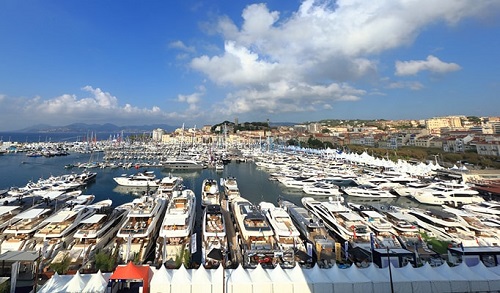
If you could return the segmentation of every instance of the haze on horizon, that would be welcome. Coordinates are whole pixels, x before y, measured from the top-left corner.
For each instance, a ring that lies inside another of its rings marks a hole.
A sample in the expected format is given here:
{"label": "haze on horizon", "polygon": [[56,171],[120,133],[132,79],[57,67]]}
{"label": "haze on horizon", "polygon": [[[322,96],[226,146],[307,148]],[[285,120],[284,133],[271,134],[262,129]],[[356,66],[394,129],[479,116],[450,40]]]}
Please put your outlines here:
{"label": "haze on horizon", "polygon": [[101,1],[8,0],[0,2],[0,36],[3,45],[0,61],[0,131],[13,131],[37,124],[64,125],[74,123],[130,125],[160,124],[198,126],[217,123],[225,120],[299,122],[326,119],[421,119],[448,115],[499,116],[500,65],[500,2],[495,0],[474,1],[462,0],[367,1],[361,0],[295,0],[287,1],[273,0],[253,4],[231,1]]}

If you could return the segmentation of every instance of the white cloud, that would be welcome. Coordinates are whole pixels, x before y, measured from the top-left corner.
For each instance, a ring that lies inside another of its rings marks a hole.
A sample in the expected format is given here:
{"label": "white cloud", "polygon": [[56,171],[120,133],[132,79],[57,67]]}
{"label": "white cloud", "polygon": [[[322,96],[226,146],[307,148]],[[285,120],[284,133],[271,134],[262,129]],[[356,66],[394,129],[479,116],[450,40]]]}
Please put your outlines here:
{"label": "white cloud", "polygon": [[424,88],[423,84],[417,81],[400,81],[396,82],[391,82],[387,87],[387,88],[392,89],[402,89],[407,88],[413,90],[420,90]]}
{"label": "white cloud", "polygon": [[119,125],[162,123],[178,123],[179,119],[190,121],[198,116],[197,111],[197,105],[204,92],[204,86],[198,87],[198,93],[184,96],[179,96],[178,100],[187,104],[187,108],[168,109],[172,112],[166,112],[156,105],[141,108],[128,103],[120,105],[118,98],[107,92],[91,86],[86,86],[81,89],[90,96],[81,98],[74,94],[65,94],[52,98],[47,99],[37,96],[32,98],[12,97],[0,94],[0,114],[6,121],[10,121],[9,125],[3,125],[11,130],[19,129],[36,124],[42,123],[57,126],[65,125],[76,122],[89,123],[115,123]]}
{"label": "white cloud", "polygon": [[[363,80],[379,80],[377,55],[388,50],[410,45],[424,28],[440,21],[453,25],[464,18],[477,15],[499,5],[497,1],[491,0],[471,2],[467,0],[377,1],[353,0],[304,0],[297,11],[283,19],[278,11],[272,11],[264,4],[250,4],[242,12],[242,24],[238,25],[226,15],[218,19],[215,29],[224,39],[224,51],[216,55],[203,55],[191,60],[190,66],[208,77],[212,82],[229,90],[226,99],[229,106],[224,112],[228,114],[252,111],[283,112],[315,109],[318,99],[325,99],[324,92],[332,86],[341,84],[349,87],[356,94],[340,93],[336,91],[328,96],[329,101],[354,100],[361,98],[365,93],[361,85]],[[426,71],[445,72],[461,68],[456,64],[441,62],[434,57],[424,62]],[[424,86],[418,81],[391,85],[395,87],[417,90]]]}
{"label": "white cloud", "polygon": [[414,75],[418,74],[421,71],[428,71],[436,73],[444,73],[456,71],[462,69],[459,65],[455,63],[447,63],[442,61],[435,56],[429,55],[426,60],[395,61],[397,62],[395,64],[396,70],[395,74],[399,76]]}
{"label": "white cloud", "polygon": [[194,53],[196,51],[194,47],[192,46],[188,46],[181,41],[179,40],[175,41],[174,41],[168,44],[169,48],[177,49],[183,51],[190,53]]}

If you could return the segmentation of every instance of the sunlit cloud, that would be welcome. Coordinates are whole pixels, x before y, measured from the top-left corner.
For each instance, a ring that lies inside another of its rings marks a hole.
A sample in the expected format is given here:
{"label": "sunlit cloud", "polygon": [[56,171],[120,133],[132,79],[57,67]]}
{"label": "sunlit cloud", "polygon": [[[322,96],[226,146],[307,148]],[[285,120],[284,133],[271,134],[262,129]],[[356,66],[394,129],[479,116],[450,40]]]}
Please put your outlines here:
{"label": "sunlit cloud", "polygon": [[397,62],[395,64],[396,70],[395,74],[399,76],[415,75],[422,71],[429,71],[435,73],[446,73],[460,70],[461,68],[458,64],[454,63],[447,63],[442,61],[435,56],[429,55],[426,60],[395,61]]}

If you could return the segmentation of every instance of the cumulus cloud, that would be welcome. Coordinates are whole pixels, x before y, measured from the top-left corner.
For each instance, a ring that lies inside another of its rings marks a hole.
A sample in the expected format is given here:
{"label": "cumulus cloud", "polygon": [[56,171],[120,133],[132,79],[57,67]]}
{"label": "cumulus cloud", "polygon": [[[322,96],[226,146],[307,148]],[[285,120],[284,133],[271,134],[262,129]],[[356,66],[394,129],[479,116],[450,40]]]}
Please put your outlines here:
{"label": "cumulus cloud", "polygon": [[[214,30],[224,38],[224,47],[221,53],[213,55],[202,55],[192,59],[189,66],[205,75],[215,84],[232,90],[226,95],[227,114],[255,111],[282,112],[315,109],[319,101],[328,100],[324,105],[332,105],[332,102],[357,100],[366,94],[362,80],[378,80],[378,54],[411,44],[424,28],[437,22],[443,22],[453,25],[465,17],[475,16],[499,4],[493,0],[471,2],[467,0],[377,1],[353,0],[304,0],[296,12],[284,17],[277,11],[272,11],[264,4],[250,4],[241,12],[242,22],[238,25],[226,15],[218,19]],[[434,72],[448,72],[461,68],[456,64],[443,62],[431,55],[426,61],[400,62],[398,74],[402,75],[427,70]],[[389,87],[417,90],[424,86],[418,82],[395,83]]]}
{"label": "cumulus cloud", "polygon": [[415,75],[422,71],[429,71],[435,73],[444,73],[456,71],[460,70],[461,68],[458,64],[454,63],[447,63],[442,61],[435,56],[429,55],[426,60],[396,61],[395,66],[396,70],[395,74],[399,76]]}
{"label": "cumulus cloud", "polygon": [[201,85],[198,89],[198,92],[197,92],[187,95],[178,94],[177,101],[182,103],[186,103],[188,106],[187,112],[194,113],[199,109],[199,104],[202,96],[203,96],[205,92],[205,87]]}
{"label": "cumulus cloud", "polygon": [[65,94],[52,98],[44,99],[38,95],[32,98],[14,97],[0,95],[0,116],[11,122],[7,126],[12,129],[18,129],[40,123],[58,126],[76,122],[91,123],[115,123],[121,125],[127,125],[132,122],[148,124],[153,123],[174,123],[181,119],[187,119],[188,121],[194,117],[193,113],[197,108],[197,104],[204,91],[204,87],[198,87],[199,93],[178,97],[179,101],[187,103],[187,109],[181,108],[177,111],[173,110],[166,112],[156,105],[149,107],[138,107],[129,103],[121,104],[118,99],[110,93],[91,86],[85,86],[81,90],[89,96],[79,97],[74,94]]}

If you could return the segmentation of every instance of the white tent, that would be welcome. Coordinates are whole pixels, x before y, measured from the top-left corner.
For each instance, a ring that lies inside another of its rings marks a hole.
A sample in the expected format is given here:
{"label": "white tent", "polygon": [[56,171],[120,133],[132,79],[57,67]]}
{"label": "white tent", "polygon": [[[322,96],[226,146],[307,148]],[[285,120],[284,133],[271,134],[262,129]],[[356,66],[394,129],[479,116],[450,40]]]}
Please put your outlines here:
{"label": "white tent", "polygon": [[236,269],[232,270],[228,270],[229,272],[229,277],[227,283],[227,293],[252,293],[252,281],[249,276],[246,270],[240,265]]}
{"label": "white tent", "polygon": [[291,281],[285,271],[279,265],[274,268],[274,269],[269,271],[268,274],[270,278],[272,281],[273,292],[278,293],[278,292],[289,293],[293,293],[293,285]]}
{"label": "white tent", "polygon": [[367,279],[371,280],[371,282],[373,286],[373,292],[376,293],[381,293],[390,292],[390,284],[389,279],[386,275],[381,272],[381,270],[388,270],[386,269],[381,269],[377,267],[373,262],[369,267],[365,268],[358,269],[358,271],[362,273]]}
{"label": "white tent", "polygon": [[39,289],[38,293],[49,293],[56,292],[59,285],[59,281],[57,281],[61,278],[57,272]]}
{"label": "white tent", "polygon": [[189,273],[184,266],[185,265],[181,265],[179,269],[173,270],[171,282],[171,289],[170,287],[171,292],[180,292],[187,293],[191,292],[191,278]]}
{"label": "white tent", "polygon": [[392,275],[392,284],[394,292],[412,292],[412,287],[411,280],[407,279],[406,276],[401,273],[398,268],[397,268],[391,263],[391,267],[390,272],[388,267],[379,270],[382,274],[386,276],[386,278],[390,281]]}
{"label": "white tent", "polygon": [[106,292],[107,287],[108,283],[107,281],[103,276],[100,270],[95,274],[92,274],[92,275],[82,292],[89,293],[102,293]]}
{"label": "white tent", "polygon": [[500,291],[500,276],[499,276],[487,268],[481,260],[476,266],[470,267],[470,269],[488,281],[490,291]]}
{"label": "white tent", "polygon": [[413,270],[417,272],[423,277],[430,281],[431,289],[430,293],[431,292],[451,292],[451,285],[449,280],[442,275],[436,270],[430,266],[430,264],[426,262],[422,267],[416,268]]}
{"label": "white tent", "polygon": [[488,281],[480,275],[470,269],[465,262],[463,262],[457,266],[451,268],[453,271],[460,275],[465,279],[469,281],[470,290],[475,292],[482,291],[490,291]]}
{"label": "white tent", "polygon": [[77,272],[71,279],[63,289],[63,292],[74,293],[79,293],[83,291],[85,287],[87,282],[82,278],[78,270]]}
{"label": "white tent", "polygon": [[226,284],[226,276],[227,276],[226,272],[227,272],[222,265],[218,265],[220,266],[215,270],[209,270],[211,276],[212,284],[212,292],[223,292]]}
{"label": "white tent", "polygon": [[445,261],[443,264],[439,266],[434,268],[435,271],[443,276],[450,281],[451,288],[451,292],[471,292],[470,287],[468,279],[468,277],[464,276],[461,275],[454,271],[452,271],[448,264]]}
{"label": "white tent", "polygon": [[[351,266],[351,267],[345,270],[346,274],[352,282],[353,284],[353,288],[354,292],[372,292],[374,286],[372,280],[365,275],[360,271],[364,269],[361,269],[354,265]],[[379,275],[378,271],[377,274]]]}
{"label": "white tent", "polygon": [[333,291],[336,292],[354,292],[353,285],[353,284],[347,275],[347,270],[345,269],[339,269],[337,265],[334,265],[332,268],[325,270],[326,274],[329,278],[333,284]]}
{"label": "white tent", "polygon": [[151,293],[158,293],[162,292],[169,293],[171,292],[171,284],[172,278],[168,272],[164,265],[161,265],[159,269],[155,271],[153,276],[149,285],[149,289]]}
{"label": "white tent", "polygon": [[272,282],[268,275],[268,273],[264,270],[260,264],[254,269],[248,271],[252,282],[252,291],[255,293],[272,293]]}
{"label": "white tent", "polygon": [[313,288],[308,285],[307,280],[302,269],[298,266],[297,265],[293,268],[284,271],[287,273],[288,277],[293,285],[293,291],[295,292],[299,292],[304,293],[313,292]]}
{"label": "white tent", "polygon": [[210,273],[201,265],[198,269],[195,269],[191,270],[192,275],[191,276],[192,284],[191,282],[192,287],[191,288],[192,292],[201,292],[208,293],[213,292],[212,287],[212,282]]}
{"label": "white tent", "polygon": [[331,281],[324,271],[327,271],[322,269],[317,265],[316,264],[313,268],[304,270],[309,283],[312,287],[314,293],[329,293],[333,292],[333,285]]}
{"label": "white tent", "polygon": [[418,270],[415,269],[412,265],[408,264],[407,265],[401,268],[397,269],[395,269],[399,271],[410,280],[411,280],[412,290],[415,293],[427,293],[432,291],[431,283],[429,279],[428,278],[421,275]]}

